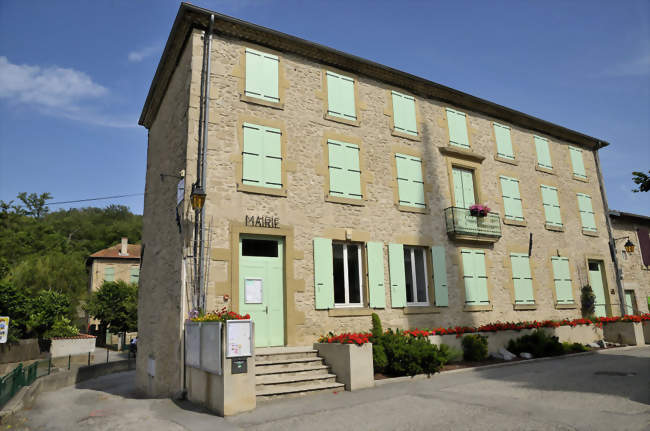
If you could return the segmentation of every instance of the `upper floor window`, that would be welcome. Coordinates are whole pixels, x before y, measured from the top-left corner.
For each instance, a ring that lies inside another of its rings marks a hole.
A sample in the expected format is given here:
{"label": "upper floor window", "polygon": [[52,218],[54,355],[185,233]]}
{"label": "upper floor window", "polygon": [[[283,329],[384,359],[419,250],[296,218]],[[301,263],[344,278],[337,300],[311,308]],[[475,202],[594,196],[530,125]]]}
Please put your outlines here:
{"label": "upper floor window", "polygon": [[139,278],[140,268],[138,267],[131,267],[130,272],[130,283],[136,283],[136,285],[139,281]]}
{"label": "upper floor window", "polygon": [[468,135],[467,122],[466,114],[462,112],[447,108],[446,110],[449,135],[449,143],[452,145],[467,149],[471,148],[470,147]]}
{"label": "upper floor window", "polygon": [[407,95],[392,91],[393,116],[394,128],[396,132],[399,132],[414,136],[418,135],[415,106],[415,98]]}
{"label": "upper floor window", "polygon": [[246,58],[245,71],[245,95],[248,96],[261,99],[269,102],[280,103],[278,78],[279,70],[279,59],[277,56],[248,48],[246,48],[245,53]]}
{"label": "upper floor window", "polygon": [[525,305],[526,304],[535,304],[532,277],[530,266],[530,260],[528,254],[522,253],[510,253],[511,264],[513,281],[515,298],[515,304]]}
{"label": "upper floor window", "polygon": [[395,156],[397,173],[397,177],[399,200],[399,205],[404,206],[409,206],[419,208],[426,208],[424,192],[424,187],[422,163],[421,158],[404,154],[396,153]]}
{"label": "upper floor window", "polygon": [[359,146],[351,143],[342,142],[329,139],[327,143],[329,159],[328,167],[329,171],[329,192],[331,196],[354,199],[362,199],[360,162],[359,157]]}
{"label": "upper floor window", "polygon": [[504,176],[500,176],[500,180],[504,207],[504,218],[513,220],[522,221],[524,220],[522,206],[522,200],[520,196],[519,185],[519,181],[514,178]]}
{"label": "upper floor window", "polygon": [[538,164],[537,162],[538,167],[549,170],[553,169],[548,140],[544,138],[538,136],[534,136],[535,145],[536,149]]}
{"label": "upper floor window", "polygon": [[111,282],[115,280],[115,268],[113,267],[105,267],[104,270],[104,281]]}
{"label": "upper floor window", "polygon": [[476,203],[476,197],[474,185],[474,175],[473,170],[456,167],[452,167],[452,174],[454,197],[454,207],[463,208],[467,209]]}
{"label": "upper floor window", "polygon": [[330,71],[326,71],[328,107],[327,115],[353,121],[357,120],[356,106],[355,101],[354,78],[335,73]]}
{"label": "upper floor window", "polygon": [[282,159],[281,130],[248,123],[243,123],[243,130],[242,175],[242,184],[277,189],[282,188]]}
{"label": "upper floor window", "polygon": [[461,249],[462,264],[465,289],[465,304],[471,306],[490,305],[487,284],[487,276],[485,260],[485,251],[474,249]]}
{"label": "upper floor window", "polygon": [[582,229],[585,231],[596,232],[597,228],[596,227],[593,208],[591,198],[588,194],[577,193],[577,197],[579,210],[582,224]]}
{"label": "upper floor window", "polygon": [[572,289],[572,283],[569,265],[569,258],[557,256],[552,256],[551,259],[553,270],[554,283],[556,292],[556,300],[557,304],[574,304],[574,301]]}
{"label": "upper floor window", "polygon": [[582,150],[578,148],[573,146],[569,146],[569,151],[573,169],[573,175],[578,179],[586,180],[587,178],[583,160]]}
{"label": "upper floor window", "polygon": [[545,185],[541,185],[541,191],[544,210],[545,211],[546,225],[561,228],[563,225],[561,217],[560,206],[558,197],[557,188]]}
{"label": "upper floor window", "polygon": [[497,144],[497,156],[504,159],[513,160],[515,159],[511,140],[510,127],[502,125],[495,122],[493,124],[496,142]]}

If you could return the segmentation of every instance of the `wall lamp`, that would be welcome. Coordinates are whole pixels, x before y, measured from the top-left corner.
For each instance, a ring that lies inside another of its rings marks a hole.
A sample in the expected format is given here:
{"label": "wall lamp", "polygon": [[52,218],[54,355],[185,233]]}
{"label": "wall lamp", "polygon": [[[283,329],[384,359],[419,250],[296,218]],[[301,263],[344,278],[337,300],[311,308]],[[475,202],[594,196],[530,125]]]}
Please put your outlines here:
{"label": "wall lamp", "polygon": [[627,253],[633,253],[635,249],[635,245],[630,241],[629,236],[625,236],[627,237],[614,238],[614,241],[625,239],[627,239],[626,243],[624,244],[624,248]]}
{"label": "wall lamp", "polygon": [[192,207],[195,211],[199,211],[203,208],[206,198],[206,194],[202,187],[195,184],[193,184],[192,190],[190,198]]}

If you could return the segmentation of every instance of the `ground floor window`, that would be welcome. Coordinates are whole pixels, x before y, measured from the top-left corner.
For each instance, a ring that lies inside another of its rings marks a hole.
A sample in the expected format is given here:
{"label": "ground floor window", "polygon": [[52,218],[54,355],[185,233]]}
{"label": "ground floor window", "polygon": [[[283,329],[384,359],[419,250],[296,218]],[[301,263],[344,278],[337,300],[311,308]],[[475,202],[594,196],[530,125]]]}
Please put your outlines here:
{"label": "ground floor window", "polygon": [[404,246],[404,260],[405,280],[407,305],[429,305],[428,294],[427,272],[426,257],[426,249],[418,247],[410,247]]}
{"label": "ground floor window", "polygon": [[334,302],[336,306],[363,306],[362,284],[362,249],[360,245],[339,243],[333,243],[333,271],[334,293]]}

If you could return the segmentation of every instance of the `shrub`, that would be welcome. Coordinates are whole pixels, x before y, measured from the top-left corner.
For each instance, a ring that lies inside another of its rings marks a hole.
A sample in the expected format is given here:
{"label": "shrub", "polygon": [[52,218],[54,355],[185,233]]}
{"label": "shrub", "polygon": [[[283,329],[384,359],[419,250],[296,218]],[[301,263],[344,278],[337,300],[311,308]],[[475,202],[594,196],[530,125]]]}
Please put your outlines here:
{"label": "shrub", "polygon": [[594,315],[595,311],[595,295],[590,285],[586,285],[581,288],[581,309],[583,317],[590,317]]}
{"label": "shrub", "polygon": [[531,334],[510,340],[508,344],[508,350],[517,355],[523,352],[531,353],[535,357],[554,356],[561,355],[565,352],[562,344],[558,341],[558,337],[548,335],[545,331],[537,329]]}
{"label": "shrub", "polygon": [[79,329],[72,325],[70,320],[64,317],[61,317],[55,321],[51,328],[44,333],[43,338],[49,339],[57,337],[70,337],[75,336],[79,334]]}
{"label": "shrub", "polygon": [[563,349],[565,353],[576,353],[589,351],[590,349],[586,346],[579,343],[575,343],[563,342],[562,345]]}
{"label": "shrub", "polygon": [[390,375],[397,376],[423,374],[430,375],[440,370],[441,366],[446,362],[446,356],[440,352],[437,346],[432,344],[425,337],[414,337],[406,335],[399,331],[395,332],[388,330],[381,338],[379,343],[383,349],[386,356],[387,364],[383,371]]}
{"label": "shrub", "polygon": [[372,321],[372,339],[376,339],[380,338],[383,334],[383,330],[381,322],[379,317],[376,313],[372,313],[372,317],[371,315]]}
{"label": "shrub", "polygon": [[488,355],[488,344],[487,337],[479,334],[465,335],[462,340],[463,352],[463,356],[466,361],[481,361],[486,359]]}
{"label": "shrub", "polygon": [[446,360],[443,364],[456,362],[460,361],[463,357],[463,352],[457,348],[451,347],[445,344],[440,344],[439,348],[441,355],[443,355]]}

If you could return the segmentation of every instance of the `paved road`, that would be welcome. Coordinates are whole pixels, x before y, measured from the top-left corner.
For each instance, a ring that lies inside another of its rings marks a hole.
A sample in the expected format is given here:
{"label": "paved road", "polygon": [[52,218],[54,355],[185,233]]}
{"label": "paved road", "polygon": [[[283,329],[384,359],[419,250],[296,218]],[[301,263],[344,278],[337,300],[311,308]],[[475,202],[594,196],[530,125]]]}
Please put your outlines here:
{"label": "paved road", "polygon": [[224,419],[210,415],[185,403],[162,399],[136,399],[133,388],[133,371],[103,377],[55,392],[41,395],[33,409],[24,412],[24,422],[17,429],[42,430],[231,430],[239,429],[272,430],[453,430],[650,430],[650,346],[640,348],[600,352],[596,354],[561,358],[538,362],[522,363],[489,369],[444,373],[430,378],[386,385],[356,392],[327,393],[263,403],[253,412]]}

